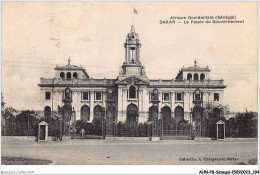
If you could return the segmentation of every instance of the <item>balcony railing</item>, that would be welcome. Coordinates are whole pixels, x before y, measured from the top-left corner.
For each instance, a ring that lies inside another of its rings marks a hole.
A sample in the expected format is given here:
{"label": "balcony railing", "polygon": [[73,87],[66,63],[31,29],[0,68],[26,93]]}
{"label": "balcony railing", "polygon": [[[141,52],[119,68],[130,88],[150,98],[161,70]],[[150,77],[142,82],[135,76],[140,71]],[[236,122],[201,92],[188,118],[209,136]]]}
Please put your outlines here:
{"label": "balcony railing", "polygon": [[41,78],[40,85],[64,85],[81,84],[83,85],[84,84],[102,85],[112,85],[114,84],[115,80],[111,79],[78,79],[73,78],[71,79],[65,79],[59,78],[49,79]]}
{"label": "balcony railing", "polygon": [[198,85],[203,86],[225,86],[224,84],[224,80],[150,80],[150,86],[168,86],[198,86]]}

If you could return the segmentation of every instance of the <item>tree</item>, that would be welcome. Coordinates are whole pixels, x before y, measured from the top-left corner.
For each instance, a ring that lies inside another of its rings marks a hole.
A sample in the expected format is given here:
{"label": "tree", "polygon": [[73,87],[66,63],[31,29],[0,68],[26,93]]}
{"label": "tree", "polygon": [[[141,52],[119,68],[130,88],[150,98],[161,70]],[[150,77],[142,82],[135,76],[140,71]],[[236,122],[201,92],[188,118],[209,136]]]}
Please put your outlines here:
{"label": "tree", "polygon": [[1,131],[2,135],[4,135],[5,129],[5,124],[6,124],[4,116],[4,112],[5,102],[3,100],[3,95],[1,92],[1,129],[2,127]]}
{"label": "tree", "polygon": [[230,113],[229,106],[217,105],[212,106],[214,105],[207,103],[209,104],[204,105],[204,106],[202,109],[202,118],[203,136],[209,137],[216,138],[216,123],[220,120],[221,120],[226,123],[227,121],[225,117],[226,115]]}
{"label": "tree", "polygon": [[36,132],[37,134],[37,127],[38,121],[35,116],[35,111],[31,110],[23,110],[17,115],[16,120],[17,125],[16,130],[16,134],[19,135],[26,135],[28,136],[35,135]]}
{"label": "tree", "polygon": [[6,104],[3,100],[3,97],[4,99],[2,92],[1,95],[1,112],[3,113],[5,105]]}
{"label": "tree", "polygon": [[3,110],[2,120],[3,119],[5,124],[3,125],[5,125],[3,129],[2,130],[3,135],[13,135],[15,134],[14,129],[15,127],[16,129],[16,125],[15,120],[17,110],[11,107],[8,107]]}
{"label": "tree", "polygon": [[257,117],[257,113],[251,112],[245,111],[247,112],[241,113],[236,114],[236,115],[232,121],[233,121],[234,132],[233,136],[234,135],[238,137],[257,137],[257,123],[258,125]]}

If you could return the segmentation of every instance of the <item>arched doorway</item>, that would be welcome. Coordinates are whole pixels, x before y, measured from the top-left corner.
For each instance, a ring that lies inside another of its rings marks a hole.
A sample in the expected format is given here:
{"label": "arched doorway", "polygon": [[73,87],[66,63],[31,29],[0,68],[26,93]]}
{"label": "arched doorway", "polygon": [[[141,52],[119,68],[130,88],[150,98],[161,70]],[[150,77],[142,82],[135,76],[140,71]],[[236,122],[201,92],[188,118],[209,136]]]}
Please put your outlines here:
{"label": "arched doorway", "polygon": [[87,105],[83,105],[81,108],[81,117],[80,115],[81,120],[89,121],[90,119],[90,109]]}
{"label": "arched doorway", "polygon": [[127,120],[126,120],[129,125],[132,126],[137,124],[138,122],[138,109],[136,105],[135,104],[131,104],[127,106]]}
{"label": "arched doorway", "polygon": [[94,120],[97,119],[102,120],[103,114],[103,108],[99,105],[98,105],[94,107]]}
{"label": "arched doorway", "polygon": [[47,123],[51,122],[50,121],[51,113],[51,107],[50,106],[46,106],[44,109],[44,118]]}
{"label": "arched doorway", "polygon": [[162,108],[162,112],[163,124],[163,130],[171,130],[172,126],[171,119],[171,108],[167,106],[166,106]]}
{"label": "arched doorway", "polygon": [[158,119],[158,107],[156,106],[151,106],[149,109],[149,121],[155,121],[153,120]]}
{"label": "arched doorway", "polygon": [[195,106],[193,109],[192,120],[195,125],[194,124],[195,129],[195,133],[198,135],[201,135],[202,127],[202,110],[200,106]]}
{"label": "arched doorway", "polygon": [[184,110],[181,106],[177,106],[174,111],[176,124],[180,123],[179,122],[179,121],[184,120]]}

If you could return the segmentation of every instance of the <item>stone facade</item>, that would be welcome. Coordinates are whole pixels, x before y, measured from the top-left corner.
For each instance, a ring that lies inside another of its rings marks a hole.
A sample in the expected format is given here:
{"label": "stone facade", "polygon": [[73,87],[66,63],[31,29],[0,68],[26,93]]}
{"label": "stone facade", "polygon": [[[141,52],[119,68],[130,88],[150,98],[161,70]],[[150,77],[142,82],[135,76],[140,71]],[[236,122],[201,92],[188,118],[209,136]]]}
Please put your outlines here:
{"label": "stone facade", "polygon": [[114,122],[124,121],[135,122],[143,122],[147,121],[151,112],[150,107],[153,106],[152,99],[156,90],[158,100],[157,109],[161,112],[167,108],[172,118],[190,120],[190,112],[196,106],[202,107],[206,104],[210,104],[217,106],[224,103],[224,90],[226,86],[223,80],[209,80],[210,71],[209,67],[199,67],[195,59],[194,66],[181,69],[175,79],[163,80],[162,79],[154,80],[149,79],[146,75],[145,68],[142,64],[140,58],[140,51],[141,45],[138,34],[135,31],[135,29],[132,25],[130,33],[127,34],[126,41],[124,45],[125,51],[125,60],[116,79],[96,79],[90,78],[88,74],[82,66],[71,65],[70,58],[66,66],[56,66],[55,71],[55,78],[51,79],[41,78],[41,82],[38,84],[41,89],[42,102],[43,109],[47,110],[57,110],[58,106],[64,106],[65,90],[68,86],[72,92],[72,100],[70,104],[75,112],[76,120],[84,119],[82,120],[92,121],[94,117],[99,114],[100,109],[104,110],[107,117],[112,117]]}

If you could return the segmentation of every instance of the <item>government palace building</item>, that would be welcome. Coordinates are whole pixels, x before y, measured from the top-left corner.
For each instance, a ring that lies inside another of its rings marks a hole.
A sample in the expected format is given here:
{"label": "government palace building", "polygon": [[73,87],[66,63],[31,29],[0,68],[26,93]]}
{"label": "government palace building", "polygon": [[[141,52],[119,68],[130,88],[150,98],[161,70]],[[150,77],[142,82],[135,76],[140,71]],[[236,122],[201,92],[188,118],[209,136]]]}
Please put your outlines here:
{"label": "government palace building", "polygon": [[[63,66],[57,66],[54,68],[55,72],[55,77],[51,79],[41,78],[38,85],[41,90],[42,106],[45,114],[55,111],[59,108],[64,107],[68,110],[68,116],[70,111],[74,111],[74,118],[69,117],[68,122],[72,120],[82,120],[90,122],[97,118],[102,117],[113,123],[126,122],[132,125],[146,122],[150,119],[161,118],[166,121],[172,118],[177,122],[184,120],[192,123],[199,133],[200,118],[200,109],[207,104],[214,106],[224,105],[224,90],[226,87],[223,80],[213,80],[209,79],[210,71],[210,67],[200,67],[195,59],[194,65],[190,67],[182,67],[176,77],[167,80],[161,79],[149,79],[146,74],[145,67],[142,63],[140,57],[141,45],[138,33],[137,34],[133,25],[127,36],[124,44],[125,54],[125,58],[117,77],[113,79],[100,79],[90,78],[89,73],[81,66],[71,64],[70,57],[67,64]],[[195,115],[190,115],[192,111]]]}

